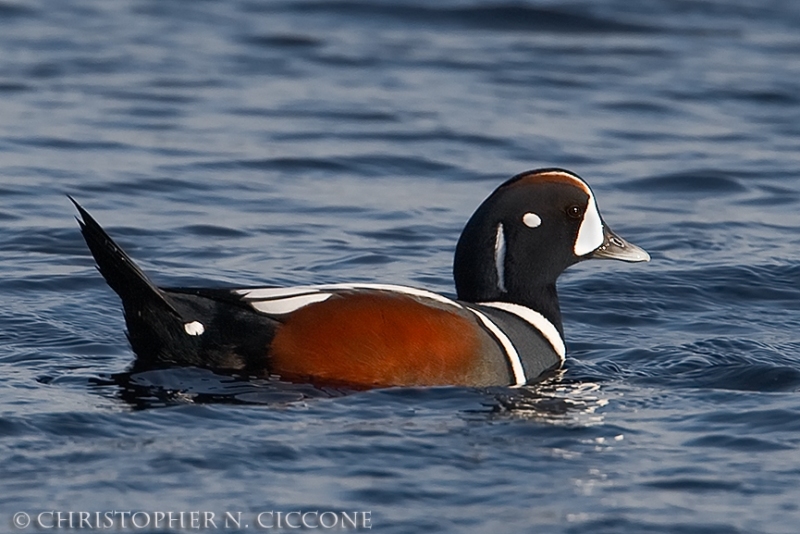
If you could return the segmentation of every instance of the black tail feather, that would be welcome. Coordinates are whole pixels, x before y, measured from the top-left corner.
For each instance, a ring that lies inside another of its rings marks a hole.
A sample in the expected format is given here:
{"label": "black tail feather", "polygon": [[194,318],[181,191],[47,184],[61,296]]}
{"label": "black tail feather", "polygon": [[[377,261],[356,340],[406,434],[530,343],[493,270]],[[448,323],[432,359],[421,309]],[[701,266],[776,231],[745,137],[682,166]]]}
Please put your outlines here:
{"label": "black tail feather", "polygon": [[150,281],[146,274],[140,269],[122,248],[118,246],[89,213],[71,197],[67,195],[79,212],[81,217],[78,221],[83,236],[96,262],[98,269],[110,287],[117,293],[124,303],[145,301],[150,305],[157,303],[178,318],[182,320],[182,316],[164,293]]}
{"label": "black tail feather", "polygon": [[[162,289],[154,285],[146,275],[85,210],[73,198],[69,197],[81,215],[79,221],[83,236],[96,262],[98,269],[109,285],[119,296],[122,302],[130,344],[137,356],[135,368],[140,369],[168,365],[193,365],[219,369],[230,369],[260,372],[267,368],[266,353],[275,331],[276,321],[266,316],[255,313],[232,297],[230,292],[198,289]],[[199,334],[195,326],[200,326]]]}

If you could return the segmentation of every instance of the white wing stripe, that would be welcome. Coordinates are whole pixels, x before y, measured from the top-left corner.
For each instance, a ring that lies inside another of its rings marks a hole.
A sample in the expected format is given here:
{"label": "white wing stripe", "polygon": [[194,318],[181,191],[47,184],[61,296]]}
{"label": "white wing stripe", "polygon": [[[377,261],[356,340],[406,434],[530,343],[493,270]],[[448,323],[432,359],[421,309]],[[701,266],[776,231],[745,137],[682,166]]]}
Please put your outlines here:
{"label": "white wing stripe", "polygon": [[347,290],[356,290],[360,289],[373,290],[391,291],[429,299],[458,308],[463,308],[460,304],[451,299],[430,291],[404,286],[385,284],[361,283],[342,283],[338,284],[331,284],[282,288],[235,289],[234,293],[241,295],[245,300],[252,301],[264,300],[313,294],[326,291]]}
{"label": "white wing stripe", "polygon": [[330,293],[313,293],[304,295],[268,300],[259,300],[250,302],[250,305],[258,311],[268,314],[277,315],[290,313],[310,304],[326,300],[333,295]]}
{"label": "white wing stripe", "polygon": [[315,293],[320,290],[312,286],[298,286],[296,287],[259,288],[253,289],[245,289],[235,290],[234,292],[242,296],[247,300],[262,300],[296,296],[311,293]]}
{"label": "white wing stripe", "polygon": [[389,291],[393,291],[419,297],[428,298],[439,302],[459,308],[463,307],[453,300],[433,292],[425,290],[404,286],[388,284],[358,283],[352,284],[344,283],[342,284],[335,284],[315,286],[321,290],[336,290],[359,289],[365,289]]}

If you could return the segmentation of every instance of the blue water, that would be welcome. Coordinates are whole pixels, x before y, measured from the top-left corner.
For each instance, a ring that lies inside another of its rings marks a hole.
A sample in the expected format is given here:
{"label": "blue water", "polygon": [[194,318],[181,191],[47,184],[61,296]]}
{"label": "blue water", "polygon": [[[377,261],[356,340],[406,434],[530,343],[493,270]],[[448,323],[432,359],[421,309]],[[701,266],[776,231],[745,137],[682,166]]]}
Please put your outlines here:
{"label": "blue water", "polygon": [[[369,512],[374,532],[680,533],[797,533],[800,507],[800,3],[789,0],[514,1],[331,1],[1,0],[0,13],[0,531],[12,532],[15,512],[117,511],[242,513],[242,525],[204,531],[251,532],[264,511]],[[500,182],[520,170],[557,165],[580,173],[593,187],[605,219],[618,233],[652,253],[650,264],[587,262],[569,270],[559,284],[569,352],[563,376],[530,389],[388,389],[354,393],[267,381],[238,381],[195,368],[125,375],[133,358],[126,341],[119,301],[96,272],[76,226],[67,193],[81,201],[161,285],[282,284],[371,281],[407,284],[452,294],[451,259],[458,233],[473,210]],[[137,532],[181,532],[187,529],[130,529]]]}

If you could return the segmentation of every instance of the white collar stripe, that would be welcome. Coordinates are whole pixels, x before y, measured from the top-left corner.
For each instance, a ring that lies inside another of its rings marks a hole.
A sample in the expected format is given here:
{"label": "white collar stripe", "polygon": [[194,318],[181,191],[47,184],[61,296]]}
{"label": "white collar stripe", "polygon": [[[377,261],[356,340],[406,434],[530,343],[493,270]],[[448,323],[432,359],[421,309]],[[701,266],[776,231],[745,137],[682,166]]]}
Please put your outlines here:
{"label": "white collar stripe", "polygon": [[503,310],[517,316],[530,324],[543,335],[543,336],[550,344],[561,359],[563,364],[566,353],[566,349],[565,344],[561,336],[556,327],[541,314],[527,307],[516,304],[504,302],[480,302],[479,305]]}
{"label": "white collar stripe", "polygon": [[476,315],[481,322],[501,344],[505,352],[512,369],[514,381],[513,386],[518,387],[526,384],[527,380],[521,360],[517,351],[513,344],[506,334],[485,315],[479,311],[473,308],[467,308]]}

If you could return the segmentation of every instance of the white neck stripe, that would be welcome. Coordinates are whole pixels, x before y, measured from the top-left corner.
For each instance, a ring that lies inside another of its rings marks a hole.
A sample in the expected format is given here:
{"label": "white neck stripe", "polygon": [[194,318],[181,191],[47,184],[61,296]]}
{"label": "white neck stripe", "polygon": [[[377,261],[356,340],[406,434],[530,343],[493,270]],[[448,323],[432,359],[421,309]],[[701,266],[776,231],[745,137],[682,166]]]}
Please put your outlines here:
{"label": "white neck stripe", "polygon": [[563,365],[565,357],[566,351],[565,344],[561,336],[556,327],[541,314],[531,309],[521,305],[504,302],[482,302],[478,305],[500,309],[516,315],[537,329],[550,344],[561,359]]}
{"label": "white neck stripe", "polygon": [[473,308],[467,308],[476,315],[481,322],[501,344],[505,352],[512,369],[514,381],[513,387],[518,387],[526,384],[527,380],[525,374],[520,358],[513,344],[503,331],[481,312]]}
{"label": "white neck stripe", "polygon": [[497,227],[494,254],[495,266],[497,278],[497,288],[504,293],[506,292],[504,272],[506,251],[506,244],[503,224],[499,223]]}

